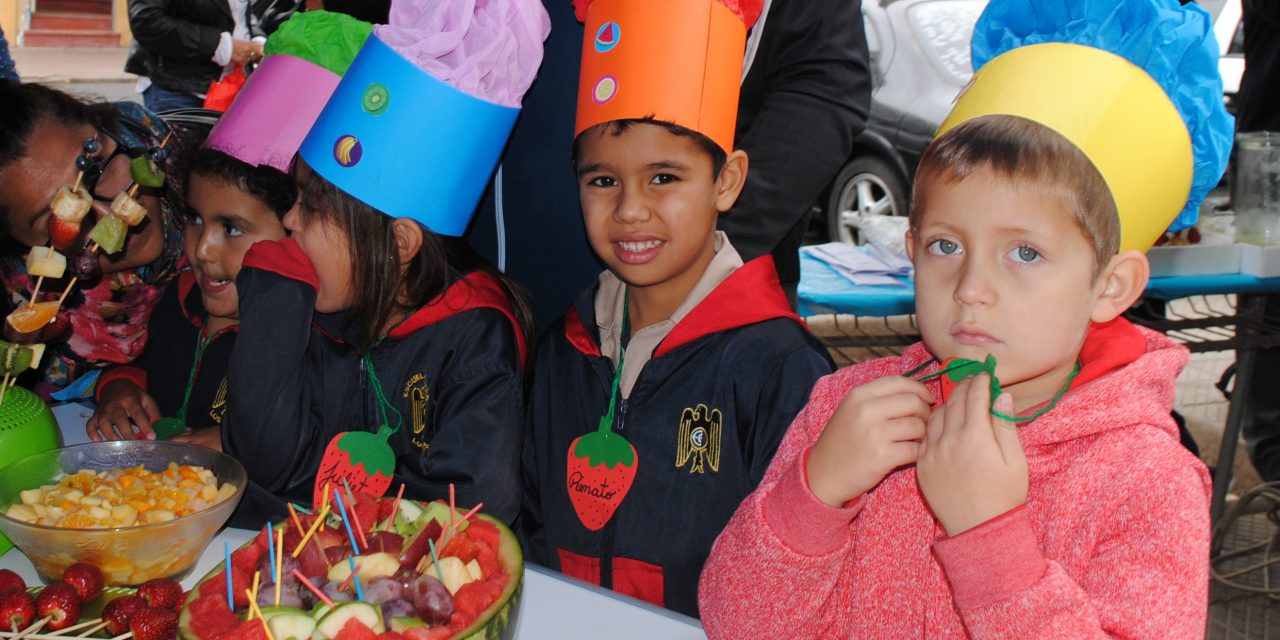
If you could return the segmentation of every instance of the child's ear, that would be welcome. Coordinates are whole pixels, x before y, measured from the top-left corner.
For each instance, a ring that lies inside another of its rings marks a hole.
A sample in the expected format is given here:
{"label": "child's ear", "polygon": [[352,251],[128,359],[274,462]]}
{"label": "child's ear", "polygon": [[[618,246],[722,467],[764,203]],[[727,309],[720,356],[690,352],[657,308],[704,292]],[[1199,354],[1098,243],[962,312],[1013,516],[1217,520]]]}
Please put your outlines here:
{"label": "child's ear", "polygon": [[728,156],[715,184],[715,196],[716,210],[722,213],[726,212],[734,205],[744,186],[748,170],[748,158],[746,152],[742,150],[735,150]]}
{"label": "child's ear", "polygon": [[914,257],[915,247],[914,242],[915,238],[914,229],[909,226],[904,237],[904,245],[908,259],[914,263]]}
{"label": "child's ear", "polygon": [[424,241],[423,229],[418,223],[408,218],[398,218],[393,221],[393,232],[395,236],[399,263],[404,266],[418,253]]}
{"label": "child's ear", "polygon": [[1092,322],[1103,323],[1112,320],[1130,308],[1138,299],[1144,291],[1150,276],[1150,266],[1145,254],[1131,249],[1114,256],[1100,274],[1100,288],[1091,317]]}

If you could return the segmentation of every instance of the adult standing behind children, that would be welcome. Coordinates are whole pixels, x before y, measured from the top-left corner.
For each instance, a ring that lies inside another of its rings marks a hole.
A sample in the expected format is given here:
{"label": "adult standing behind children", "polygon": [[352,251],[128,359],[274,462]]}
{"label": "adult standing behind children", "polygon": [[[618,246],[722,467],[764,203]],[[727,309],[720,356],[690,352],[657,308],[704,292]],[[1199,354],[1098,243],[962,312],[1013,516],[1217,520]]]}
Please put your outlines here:
{"label": "adult standing behind children", "polygon": [[524,453],[527,491],[522,529],[531,558],[573,577],[696,616],[696,581],[711,544],[736,507],[761,478],[785,430],[818,378],[832,370],[825,351],[789,308],[768,254],[745,262],[715,221],[738,200],[748,173],[748,155],[732,145],[744,31],[761,9],[758,2],[600,0],[579,5],[593,39],[584,45],[574,155],[586,234],[596,254],[609,267],[547,332],[535,359]]}
{"label": "adult standing behind children", "polygon": [[[404,497],[422,500],[448,499],[455,491],[459,505],[484,504],[484,511],[511,522],[520,507],[519,452],[523,415],[523,366],[531,319],[517,292],[458,237],[463,233],[517,115],[519,102],[537,70],[549,24],[537,0],[497,0],[441,3],[430,0],[396,0],[388,24],[376,27],[302,143],[295,166],[300,199],[284,220],[290,239],[256,244],[246,255],[237,280],[242,326],[231,356],[228,416],[222,431],[223,450],[243,461],[251,481],[234,521],[248,523],[286,516],[286,501],[310,503],[332,468],[320,469],[327,445],[342,432],[369,432],[386,442],[394,461],[394,484],[405,484]],[[352,481],[351,490],[381,493]]]}
{"label": "adult standing behind children", "polygon": [[992,0],[974,31],[975,78],[920,161],[907,241],[915,266],[917,313],[923,340],[899,356],[857,364],[821,381],[785,439],[765,479],[718,539],[701,581],[703,621],[711,637],[936,638],[1202,638],[1205,630],[1208,588],[1208,476],[1203,464],[1180,445],[1171,413],[1177,375],[1189,358],[1185,347],[1119,317],[1141,295],[1150,272],[1144,252],[1166,227],[1193,224],[1200,200],[1221,177],[1231,142],[1231,120],[1223,108],[1211,22],[1203,10],[1166,0],[1081,3],[1076,0]]}
{"label": "adult standing behind children", "polygon": [[45,283],[42,295],[57,298],[74,274],[80,276],[63,306],[71,328],[67,337],[49,345],[56,357],[47,359],[43,372],[45,393],[67,385],[93,369],[133,361],[145,348],[147,319],[175,271],[182,249],[181,226],[177,214],[184,201],[174,157],[196,142],[189,132],[173,128],[137,103],[87,103],[61,91],[40,85],[2,82],[0,92],[0,185],[0,228],[7,244],[0,267],[10,305],[16,306],[29,300],[36,280],[27,274],[25,256],[30,248],[49,246],[54,218],[50,204],[60,187],[74,185],[84,165],[82,185],[92,197],[92,213],[82,222],[78,233],[66,239],[64,253],[70,260],[86,249],[87,237],[97,221],[110,216],[111,201],[131,183],[131,161],[150,153],[167,175],[161,188],[142,187],[137,200],[147,208],[146,221],[129,230],[122,251],[78,262],[88,271],[69,269],[65,279]]}

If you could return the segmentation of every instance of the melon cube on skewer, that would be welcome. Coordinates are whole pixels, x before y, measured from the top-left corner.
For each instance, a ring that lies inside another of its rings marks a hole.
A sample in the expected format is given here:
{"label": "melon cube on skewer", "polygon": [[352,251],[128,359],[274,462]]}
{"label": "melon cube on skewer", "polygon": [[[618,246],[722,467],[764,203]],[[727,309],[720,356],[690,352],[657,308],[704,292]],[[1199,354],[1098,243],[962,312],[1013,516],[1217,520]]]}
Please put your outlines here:
{"label": "melon cube on skewer", "polygon": [[88,213],[92,204],[92,199],[89,193],[82,187],[73,193],[69,185],[62,185],[55,194],[50,204],[50,208],[53,214],[63,221],[74,223],[79,223]]}
{"label": "melon cube on skewer", "polygon": [[141,222],[146,216],[147,210],[141,203],[126,192],[121,192],[116,196],[111,205],[111,211],[114,216],[118,217],[130,226],[135,226]]}
{"label": "melon cube on skewer", "polygon": [[35,277],[44,277],[54,279],[62,278],[65,273],[67,262],[66,256],[48,247],[31,247],[26,259],[26,268],[29,275]]}
{"label": "melon cube on skewer", "polygon": [[123,248],[126,234],[128,228],[125,222],[114,214],[101,219],[90,233],[89,239],[97,243],[104,252],[109,255],[117,252]]}

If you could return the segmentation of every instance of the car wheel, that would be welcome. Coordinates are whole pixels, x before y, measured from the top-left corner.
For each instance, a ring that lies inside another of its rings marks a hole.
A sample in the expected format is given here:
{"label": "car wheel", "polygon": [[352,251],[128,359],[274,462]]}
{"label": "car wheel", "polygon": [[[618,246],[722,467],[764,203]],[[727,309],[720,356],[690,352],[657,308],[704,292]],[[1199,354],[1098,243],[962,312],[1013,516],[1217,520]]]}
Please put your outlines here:
{"label": "car wheel", "polygon": [[841,169],[833,183],[827,208],[829,240],[861,245],[857,225],[860,219],[876,216],[907,216],[907,188],[904,181],[890,165],[880,158],[872,156],[861,156],[853,159]]}

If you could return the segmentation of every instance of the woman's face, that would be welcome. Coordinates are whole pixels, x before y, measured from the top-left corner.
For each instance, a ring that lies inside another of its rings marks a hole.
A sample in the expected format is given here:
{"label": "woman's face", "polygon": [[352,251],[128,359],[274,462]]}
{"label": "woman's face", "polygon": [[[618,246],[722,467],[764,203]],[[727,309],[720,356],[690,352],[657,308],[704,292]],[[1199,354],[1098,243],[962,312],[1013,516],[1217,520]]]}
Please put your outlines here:
{"label": "woman's face", "polygon": [[[79,171],[75,165],[84,141],[91,138],[98,141],[99,149],[94,156],[103,160],[111,158],[93,189],[95,194],[109,201],[95,199],[92,204],[93,216],[82,223],[81,238],[87,235],[95,222],[110,214],[110,200],[130,184],[129,159],[125,154],[114,155],[117,143],[91,125],[69,126],[54,122],[41,122],[36,124],[28,141],[25,155],[0,170],[0,200],[7,215],[4,226],[12,239],[25,246],[46,246],[49,242],[50,201],[61,186],[75,184]],[[99,256],[104,272],[119,271],[147,264],[159,257],[164,245],[159,198],[144,191],[138,193],[137,199],[148,209],[147,221],[130,230],[124,250],[110,257]]]}

